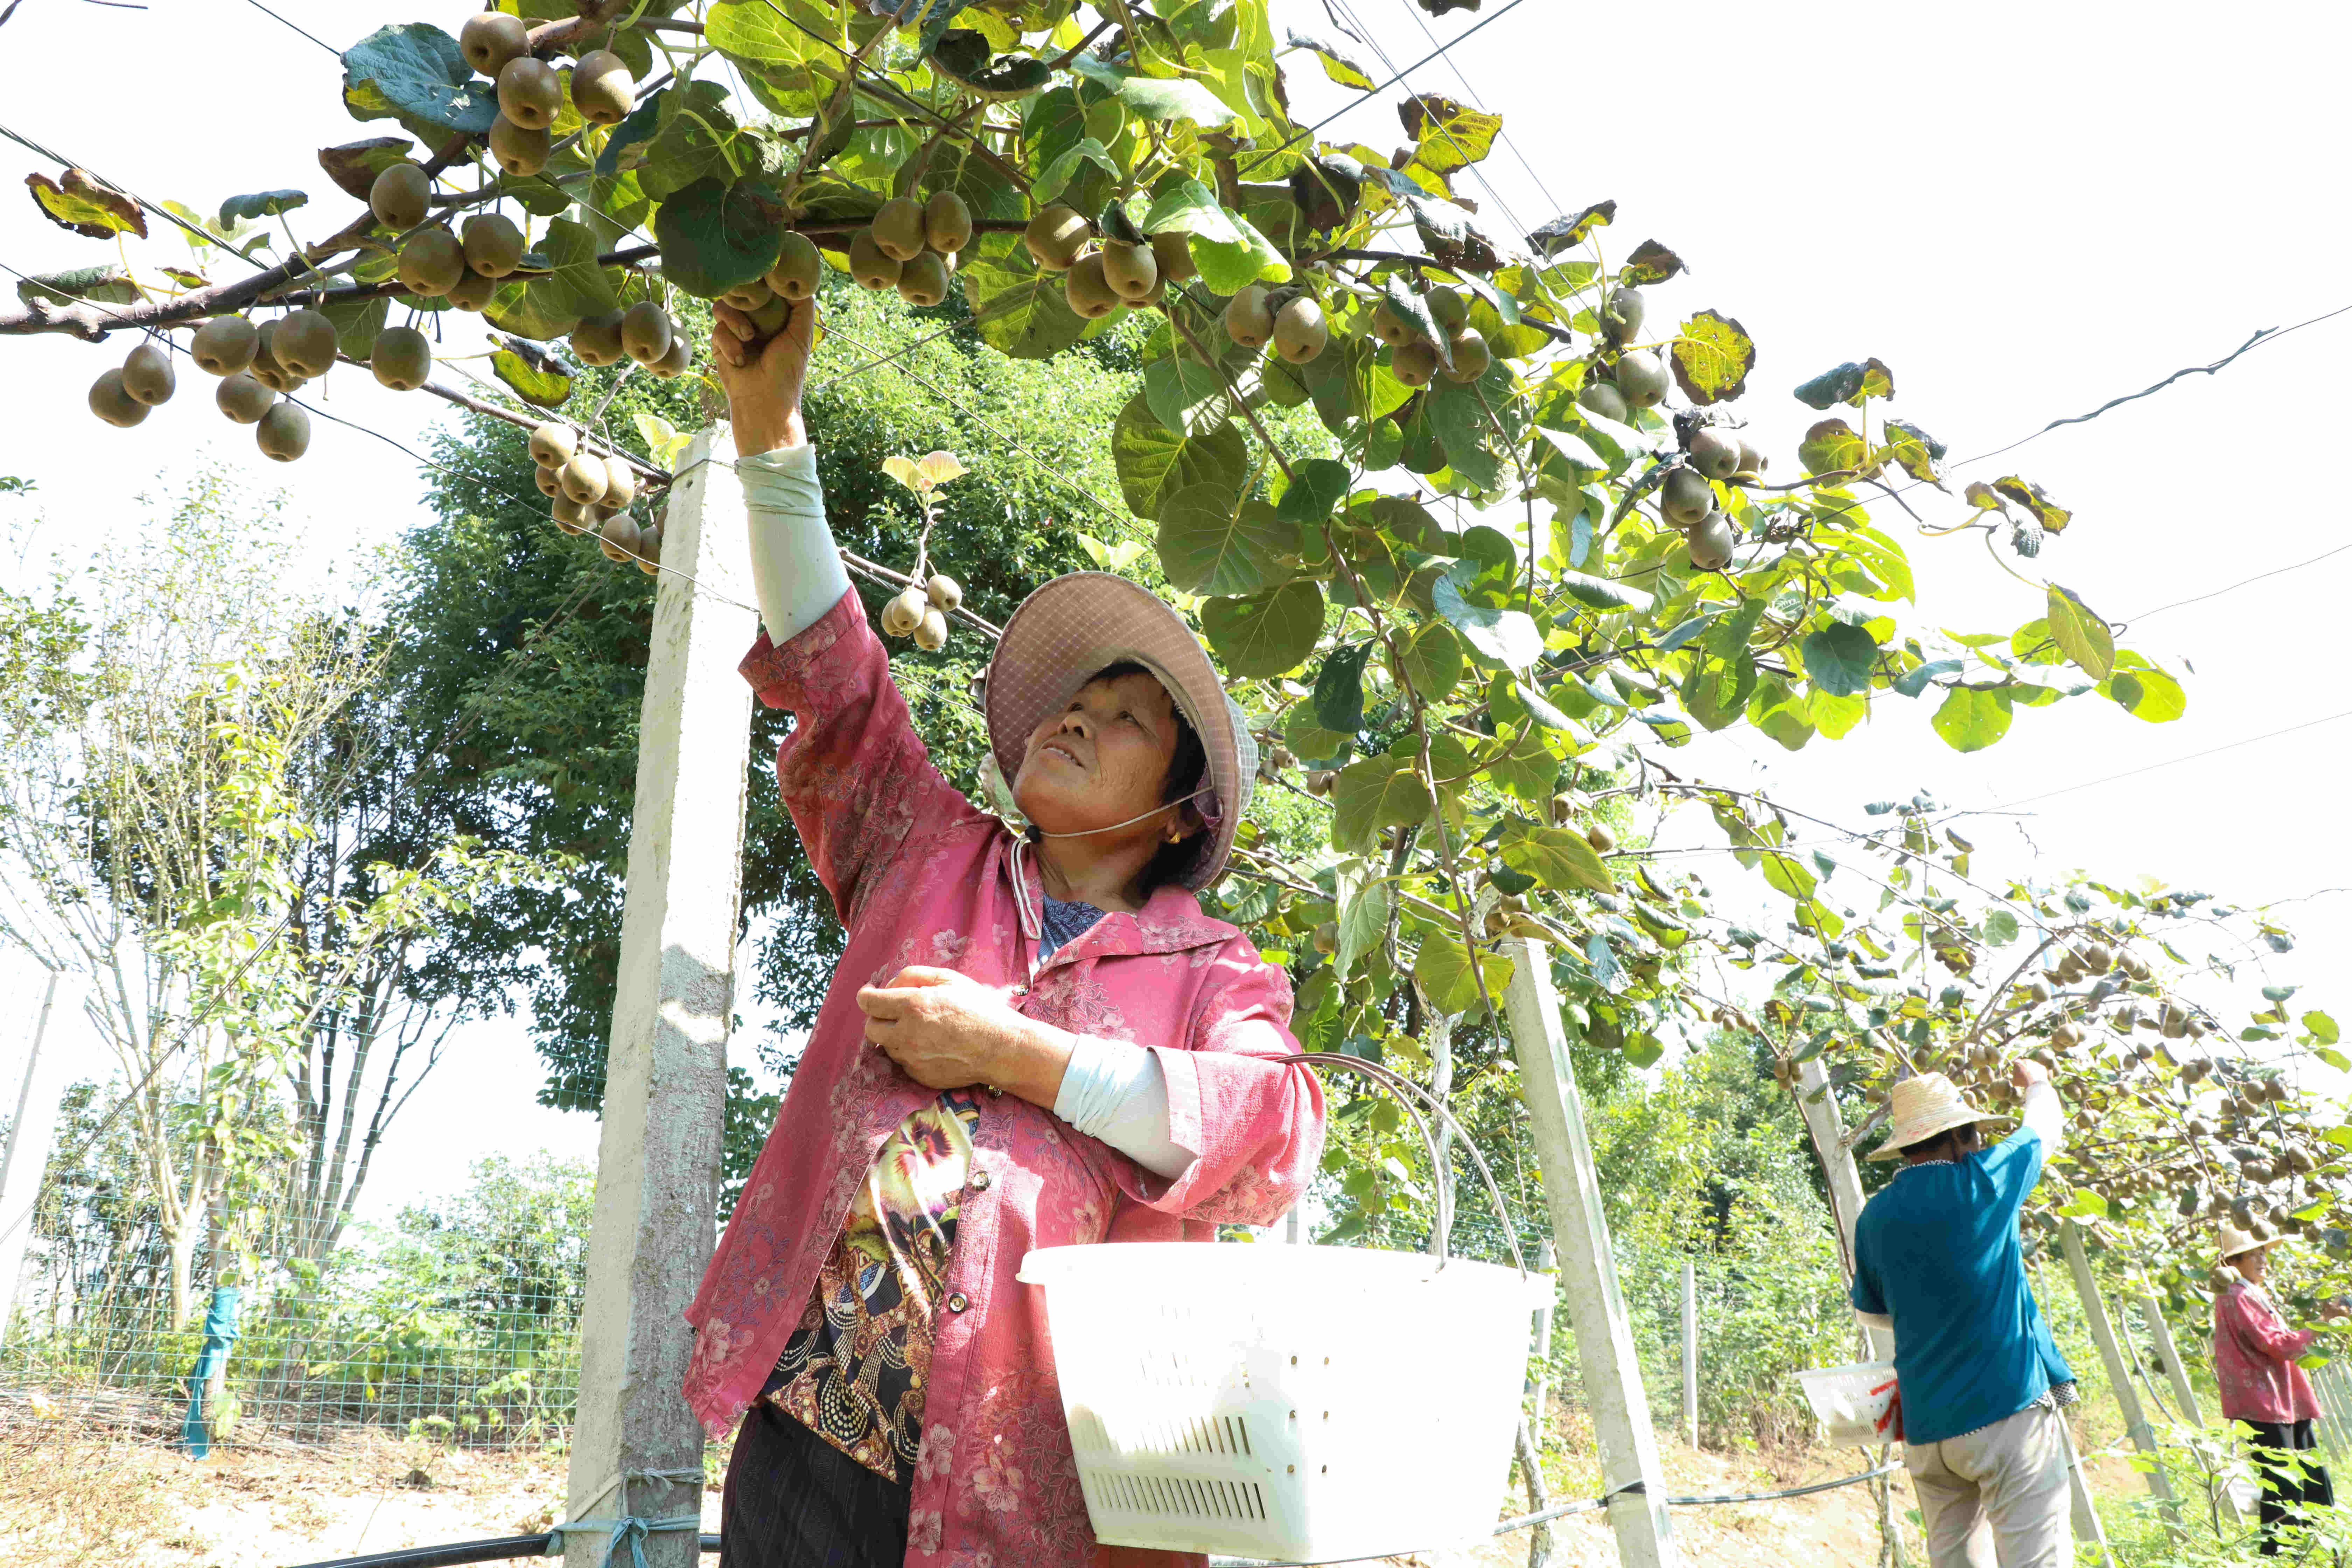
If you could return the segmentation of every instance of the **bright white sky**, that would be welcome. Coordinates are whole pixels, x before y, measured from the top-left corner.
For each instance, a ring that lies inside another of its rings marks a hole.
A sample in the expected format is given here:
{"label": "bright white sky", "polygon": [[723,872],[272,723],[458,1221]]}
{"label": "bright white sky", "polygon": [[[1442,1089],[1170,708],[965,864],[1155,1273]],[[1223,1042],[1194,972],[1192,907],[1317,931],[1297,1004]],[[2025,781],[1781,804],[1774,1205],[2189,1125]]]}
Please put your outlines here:
{"label": "bright white sky", "polygon": [[[1658,29],[1660,50],[1628,49],[1624,26],[1577,23],[1546,0],[1486,0],[1490,25],[1408,83],[1503,112],[1509,143],[1485,165],[1501,200],[1465,179],[1491,234],[1614,197],[1609,255],[1654,236],[1680,251],[1693,271],[1652,293],[1654,321],[1711,307],[1741,320],[1761,349],[1743,412],[1780,474],[1811,418],[1787,389],[1836,362],[1878,355],[1896,375],[1895,412],[1969,456],[2231,352],[2251,334],[2352,304],[2351,225],[2315,151],[2339,142],[2334,64],[2352,43],[2352,12],[2320,5],[2241,8],[2225,27],[2123,26],[2098,10],[2011,3],[1873,12],[1866,26],[1825,25],[1792,9],[1696,0]],[[2336,549],[2344,525],[2326,406],[2352,336],[2346,315],[1960,477],[2032,476],[2076,514],[2037,564],[2116,621]],[[1884,697],[1872,726],[1792,756],[1754,735],[1685,752],[1719,782],[1769,789],[1802,810],[1858,824],[1863,802],[1928,789],[1945,803],[1990,809],[2344,712],[2332,599],[2352,581],[2342,555],[2137,625],[2121,639],[2183,678],[2191,707],[2179,722],[2151,727],[2094,698],[2019,716],[2002,744],[1964,758],[1932,735],[1927,708]],[[344,116],[327,55],[238,0],[201,0],[142,14],[142,46],[110,64],[106,111],[66,73],[16,72],[0,122],[143,195],[209,210],[235,193],[294,185],[314,195],[297,232],[320,234],[351,208],[317,169],[313,149],[387,131]],[[0,342],[0,469],[39,480],[44,548],[79,556],[137,522],[140,497],[215,457],[287,493],[320,548],[289,573],[309,577],[337,553],[386,542],[424,517],[416,465],[375,439],[320,421],[305,461],[278,467],[211,409],[209,378],[184,371],[179,396],[133,432],[100,426],[84,411],[83,389],[124,351],[52,338]],[[1977,824],[1980,869],[2023,867],[2029,834],[2045,866],[2157,877],[2248,903],[2301,898],[2352,881],[2334,801],[2352,722],[2337,722],[2029,805],[2022,818]],[[535,1108],[539,1067],[520,1029],[505,1023],[464,1029],[379,1156],[369,1212],[459,1185],[469,1159],[545,1147],[593,1157],[594,1123]],[[2040,614],[2040,595],[1994,568],[1975,536],[1910,542],[1926,626],[2001,632]],[[55,229],[21,196],[0,204],[0,263],[37,272],[104,260],[108,247]],[[67,59],[114,15],[54,0],[20,8],[4,36],[11,59]],[[2304,947],[2278,968],[2324,1006],[2352,913],[2341,894],[2292,907]],[[414,446],[443,405],[387,392],[347,368],[322,384],[330,406]],[[1354,16],[1401,66],[1481,20],[1468,11],[1429,20],[1408,0],[1352,0]],[[0,984],[0,1083],[9,1102],[38,989]],[[209,79],[277,83],[267,113],[207,111],[187,84]],[[1402,142],[1391,89],[1327,131],[1385,148]],[[1306,55],[1292,60],[1293,104],[1312,119],[1349,100]],[[332,43],[350,42],[349,5],[287,0],[275,8]],[[1329,30],[1314,0],[1276,0],[1276,19]],[[1666,826],[1661,843],[1713,843],[1713,829],[1694,816]],[[0,142],[9,181],[48,164]],[[467,6],[415,10],[454,30]]]}

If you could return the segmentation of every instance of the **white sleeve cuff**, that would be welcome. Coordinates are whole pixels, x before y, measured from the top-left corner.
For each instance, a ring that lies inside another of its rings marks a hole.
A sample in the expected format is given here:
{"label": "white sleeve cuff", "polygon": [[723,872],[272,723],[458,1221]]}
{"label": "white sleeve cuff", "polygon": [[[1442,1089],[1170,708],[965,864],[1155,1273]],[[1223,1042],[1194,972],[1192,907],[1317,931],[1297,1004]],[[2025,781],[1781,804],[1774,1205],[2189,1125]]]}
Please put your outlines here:
{"label": "white sleeve cuff", "polygon": [[1171,1178],[1181,1173],[1194,1161],[1194,1153],[1171,1142],[1166,1075],[1152,1050],[1123,1041],[1077,1035],[1054,1106],[1055,1114],[1080,1131],[1102,1140],[1157,1175]]}
{"label": "white sleeve cuff", "polygon": [[2021,1123],[2040,1133],[2043,1146],[2042,1157],[2045,1163],[2056,1154],[2063,1146],[2065,1128],[2064,1110],[2053,1086],[2046,1079],[2031,1086],[2025,1091],[2021,1117]]}
{"label": "white sleeve cuff", "polygon": [[813,446],[803,445],[738,458],[735,467],[743,489],[750,521],[752,572],[762,621],[772,643],[782,644],[830,612],[851,585],[827,524]]}
{"label": "white sleeve cuff", "polygon": [[1865,1328],[1879,1330],[1891,1333],[1895,1328],[1890,1314],[1867,1312],[1856,1310],[1853,1316]]}

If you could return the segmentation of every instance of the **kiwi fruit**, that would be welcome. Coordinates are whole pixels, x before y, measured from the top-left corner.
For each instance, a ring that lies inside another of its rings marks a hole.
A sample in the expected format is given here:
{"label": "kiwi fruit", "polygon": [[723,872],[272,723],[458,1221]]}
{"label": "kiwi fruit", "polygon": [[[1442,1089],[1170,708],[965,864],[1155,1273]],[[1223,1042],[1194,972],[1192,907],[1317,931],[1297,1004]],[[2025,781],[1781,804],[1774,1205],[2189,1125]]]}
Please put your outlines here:
{"label": "kiwi fruit", "polygon": [[322,312],[306,308],[289,313],[278,321],[271,343],[272,355],[282,367],[304,378],[315,378],[327,373],[335,362],[338,347],[335,326]]}
{"label": "kiwi fruit", "polygon": [[1321,355],[1328,342],[1328,331],[1324,314],[1318,301],[1310,296],[1302,295],[1288,301],[1277,311],[1273,327],[1273,341],[1277,353],[1286,362],[1295,364],[1309,363]]}
{"label": "kiwi fruit", "polygon": [[524,251],[524,236],[517,225],[500,214],[478,214],[467,219],[463,228],[462,249],[467,265],[475,272],[489,279],[503,279],[514,271]]}
{"label": "kiwi fruit", "polygon": [[672,379],[684,374],[694,363],[690,346],[683,334],[673,336],[668,349],[661,357],[646,367],[650,373],[662,379]]}
{"label": "kiwi fruit", "polygon": [[430,181],[420,165],[405,161],[385,167],[370,185],[369,205],[377,221],[396,231],[404,231],[424,222],[429,209]]}
{"label": "kiwi fruit", "polygon": [[641,572],[649,576],[657,575],[662,535],[660,524],[643,525],[639,530],[635,563]]}
{"label": "kiwi fruit", "polygon": [[771,294],[766,303],[746,313],[762,340],[782,330],[791,318],[793,307],[790,302],[774,297]]}
{"label": "kiwi fruit", "polygon": [[1328,954],[1335,952],[1339,944],[1339,928],[1335,921],[1325,921],[1315,927],[1310,939],[1316,952]]}
{"label": "kiwi fruit", "polygon": [[529,437],[529,449],[533,461],[541,468],[561,468],[578,451],[578,435],[572,426],[555,421],[547,421],[535,427]]}
{"label": "kiwi fruit", "polygon": [[552,499],[551,516],[560,530],[567,534],[577,535],[586,532],[593,521],[593,508],[574,501],[562,493],[559,487]]}
{"label": "kiwi fruit", "polygon": [[930,607],[926,591],[919,586],[909,586],[885,605],[882,615],[882,628],[887,636],[907,637],[921,624],[922,617]]}
{"label": "kiwi fruit", "polygon": [[926,251],[903,265],[897,287],[899,294],[909,304],[920,307],[937,306],[942,302],[949,289],[949,277],[945,258],[938,253]]}
{"label": "kiwi fruit", "polygon": [[948,624],[942,612],[934,606],[925,609],[912,635],[917,646],[926,651],[937,652],[943,647],[948,638]]}
{"label": "kiwi fruit", "polygon": [[653,365],[667,354],[675,338],[675,330],[669,317],[660,305],[649,300],[642,300],[628,307],[623,316],[620,330],[621,342],[625,353],[641,364]]}
{"label": "kiwi fruit", "polygon": [[621,333],[623,312],[617,310],[582,319],[570,335],[570,342],[575,355],[587,364],[599,367],[611,365],[625,357]]}
{"label": "kiwi fruit", "polygon": [[635,521],[625,514],[617,514],[604,520],[598,531],[600,551],[609,559],[618,563],[635,561],[640,541],[640,531]]}
{"label": "kiwi fruit", "polygon": [[1135,304],[1150,295],[1159,280],[1159,270],[1155,256],[1149,246],[1108,239],[1101,251],[1103,271],[1110,286],[1125,301]]}
{"label": "kiwi fruit", "polygon": [[89,405],[92,413],[108,423],[123,428],[139,425],[149,414],[149,405],[132,397],[125,388],[123,372],[119,366],[106,370],[92,384],[89,394]]}
{"label": "kiwi fruit", "polygon": [[637,497],[636,473],[625,460],[615,455],[602,458],[606,483],[600,504],[615,509],[627,508]]}
{"label": "kiwi fruit", "polygon": [[1595,821],[1588,827],[1585,837],[1588,843],[1597,854],[1606,855],[1615,851],[1617,843],[1611,829],[1604,824]]}
{"label": "kiwi fruit", "polygon": [[563,98],[562,79],[552,67],[526,54],[507,61],[497,77],[497,93],[502,115],[514,123],[526,129],[546,131],[559,116]]}
{"label": "kiwi fruit", "polygon": [[468,268],[462,270],[459,278],[447,290],[445,297],[451,304],[464,310],[479,311],[484,310],[495,295],[499,282]]}
{"label": "kiwi fruit", "polygon": [[239,315],[215,317],[205,321],[194,333],[190,346],[191,357],[200,369],[219,377],[241,373],[252,363],[257,342],[257,331],[250,321]]}
{"label": "kiwi fruit", "polygon": [[961,196],[953,191],[940,191],[932,195],[923,210],[924,238],[929,249],[948,256],[959,253],[969,244],[972,232],[972,218],[969,206]]}
{"label": "kiwi fruit", "polygon": [[1637,288],[1619,287],[1611,296],[1600,312],[1601,323],[1613,341],[1622,342],[1637,332],[1645,318],[1646,300]]}
{"label": "kiwi fruit", "polygon": [[1627,419],[1631,411],[1623,395],[1613,384],[1604,381],[1587,381],[1577,394],[1577,403],[1588,412],[1601,417],[1622,423]]}
{"label": "kiwi fruit", "polygon": [[1484,336],[1475,329],[1464,327],[1451,339],[1452,365],[1444,373],[1457,384],[1469,384],[1483,375],[1491,363],[1491,353]]}
{"label": "kiwi fruit", "polygon": [[1738,441],[1739,456],[1734,477],[1752,479],[1760,478],[1768,467],[1769,459],[1745,439]]}
{"label": "kiwi fruit", "polygon": [[1467,325],[1468,304],[1465,297],[1457,291],[1442,288],[1431,289],[1423,298],[1433,321],[1451,337]]}
{"label": "kiwi fruit", "polygon": [[434,361],[431,343],[424,333],[410,326],[390,327],[379,332],[369,359],[373,376],[382,384],[397,391],[412,391],[423,386],[428,378]]}
{"label": "kiwi fruit", "polygon": [[458,282],[465,272],[465,258],[460,242],[445,228],[434,227],[419,231],[409,238],[399,252],[398,275],[403,287],[411,292],[430,297],[446,296]]}
{"label": "kiwi fruit", "polygon": [[1038,266],[1049,270],[1066,270],[1075,263],[1088,237],[1089,227],[1084,216],[1070,207],[1057,205],[1046,206],[1032,218],[1024,234],[1024,244]]}
{"label": "kiwi fruit", "polygon": [[1428,342],[1417,338],[1395,347],[1391,353],[1391,373],[1402,384],[1415,388],[1426,386],[1438,372],[1440,363],[1436,348]]}
{"label": "kiwi fruit", "polygon": [[635,85],[630,69],[617,54],[601,48],[578,58],[572,71],[571,85],[572,103],[583,119],[593,124],[613,125],[625,119],[635,107]]}
{"label": "kiwi fruit", "polygon": [[1186,234],[1175,230],[1151,235],[1150,241],[1160,277],[1164,280],[1180,283],[1198,277],[1198,271]]}
{"label": "kiwi fruit", "polygon": [[1259,284],[1244,285],[1234,294],[1223,313],[1223,321],[1231,341],[1241,346],[1253,349],[1262,348],[1273,336],[1275,321],[1266,289]]}
{"label": "kiwi fruit", "polygon": [[887,257],[903,263],[922,253],[927,246],[927,215],[924,206],[910,197],[898,196],[884,203],[872,220],[870,230],[875,245]]}
{"label": "kiwi fruit", "polygon": [[1709,479],[1727,479],[1738,470],[1741,445],[1736,437],[1717,427],[1707,426],[1696,431],[1690,439],[1688,450],[1690,463]]}
{"label": "kiwi fruit", "polygon": [[588,451],[577,451],[560,466],[557,478],[565,494],[575,502],[582,504],[597,504],[604,500],[608,482],[604,461],[601,457]]}
{"label": "kiwi fruit", "polygon": [[526,127],[502,116],[493,122],[488,139],[491,153],[506,174],[527,178],[541,172],[551,156],[551,141],[545,128]]}
{"label": "kiwi fruit", "polygon": [[1616,363],[1614,380],[1618,390],[1629,406],[1636,409],[1652,407],[1664,400],[1669,382],[1668,374],[1657,355],[1646,350],[1633,350],[1622,353]]}
{"label": "kiwi fruit", "polygon": [[935,574],[929,577],[924,586],[927,598],[931,605],[942,611],[953,611],[961,605],[962,591],[959,583],[950,576],[941,574]]}
{"label": "kiwi fruit", "polygon": [[506,13],[487,11],[470,16],[461,29],[457,42],[461,53],[471,68],[496,80],[508,62],[528,52],[528,27],[520,16]]}
{"label": "kiwi fruit", "polygon": [[1668,473],[1661,490],[1661,503],[1669,521],[1679,527],[1688,528],[1705,520],[1715,509],[1716,494],[1706,479],[1691,468],[1678,466]]}
{"label": "kiwi fruit", "polygon": [[1392,348],[1415,340],[1419,335],[1417,329],[1396,312],[1383,300],[1374,305],[1370,314],[1370,330],[1377,341]]}
{"label": "kiwi fruit", "polygon": [[1106,317],[1124,302],[1108,279],[1105,257],[1098,249],[1077,259],[1067,270],[1065,284],[1066,300],[1072,310],[1082,318],[1092,320]]}
{"label": "kiwi fruit", "polygon": [[749,315],[763,308],[775,298],[763,279],[753,279],[728,289],[719,295],[719,300]]}
{"label": "kiwi fruit", "polygon": [[552,499],[562,497],[558,468],[534,466],[534,481],[541,493]]}
{"label": "kiwi fruit", "polygon": [[777,297],[796,303],[811,298],[816,290],[821,274],[822,259],[815,246],[805,235],[788,229],[782,234],[779,259],[767,274],[764,281]]}
{"label": "kiwi fruit", "polygon": [[233,422],[250,425],[258,421],[276,399],[276,394],[245,371],[236,371],[224,375],[215,391],[216,407]]}
{"label": "kiwi fruit", "polygon": [[1720,571],[1731,563],[1737,542],[1729,520],[1718,510],[1692,529],[1688,541],[1688,551],[1693,568],[1701,571]]}
{"label": "kiwi fruit", "polygon": [[130,351],[121,368],[122,389],[139,403],[153,407],[168,401],[176,388],[176,376],[169,352],[152,342],[143,342]]}
{"label": "kiwi fruit", "polygon": [[301,384],[304,378],[288,370],[276,357],[275,343],[281,321],[275,319],[260,324],[257,335],[255,354],[248,367],[248,374],[273,392],[282,394],[289,392]]}
{"label": "kiwi fruit", "polygon": [[306,451],[310,434],[308,414],[297,405],[282,401],[273,404],[257,424],[257,441],[261,451],[275,461],[289,462],[299,459]]}
{"label": "kiwi fruit", "polygon": [[872,227],[859,230],[853,237],[848,251],[849,269],[853,278],[865,288],[877,290],[895,288],[903,270],[903,262],[883,250]]}

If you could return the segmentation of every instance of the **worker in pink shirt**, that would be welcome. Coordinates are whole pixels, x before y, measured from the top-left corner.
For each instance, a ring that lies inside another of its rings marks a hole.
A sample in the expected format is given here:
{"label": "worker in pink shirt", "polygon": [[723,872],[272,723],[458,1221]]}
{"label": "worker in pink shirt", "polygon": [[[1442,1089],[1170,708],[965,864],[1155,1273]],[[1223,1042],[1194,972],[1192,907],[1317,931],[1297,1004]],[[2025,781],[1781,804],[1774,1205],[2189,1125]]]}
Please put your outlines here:
{"label": "worker in pink shirt", "polygon": [[[2333,1504],[2332,1484],[2326,1469],[2306,1457],[2315,1447],[2313,1426],[2320,1408],[2307,1376],[2297,1362],[2316,1342],[2320,1331],[2289,1329],[2264,1289],[2268,1249],[2280,1240],[2224,1226],[2220,1232],[2221,1278],[2225,1285],[2214,1301],[2213,1361],[2223,1417],[2251,1427],[2249,1447],[2263,1486],[2259,1510],[2263,1555],[2277,1555],[2281,1525],[2302,1522],[2301,1503]],[[2323,1311],[2331,1319],[2344,1314],[2341,1303],[2331,1303]]]}

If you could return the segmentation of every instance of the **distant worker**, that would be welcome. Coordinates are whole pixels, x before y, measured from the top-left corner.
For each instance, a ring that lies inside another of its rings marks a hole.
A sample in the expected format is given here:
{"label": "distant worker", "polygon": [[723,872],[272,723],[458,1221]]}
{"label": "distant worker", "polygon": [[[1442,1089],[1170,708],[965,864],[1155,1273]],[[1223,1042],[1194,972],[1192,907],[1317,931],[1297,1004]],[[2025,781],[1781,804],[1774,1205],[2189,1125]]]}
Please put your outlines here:
{"label": "distant worker", "polygon": [[1894,1085],[1891,1132],[1872,1159],[1904,1159],[1905,1166],[1866,1204],[1856,1226],[1853,1304],[1864,1323],[1894,1331],[1906,1462],[1917,1497],[1932,1568],[2063,1568],[2073,1563],[2068,1484],[2069,1445],[2061,1407],[2075,1403],[2073,1373],[2056,1349],[2028,1285],[2020,1241],[2019,1213],[2063,1134],[2063,1109],[2041,1064],[2021,1059],[2011,1076],[2024,1093],[2021,1128],[1990,1148],[1982,1145],[1979,1124],[1997,1119],[1969,1105],[1948,1077],[1926,1073]]}
{"label": "distant worker", "polygon": [[[2215,1297],[2212,1357],[2223,1417],[2251,1427],[2249,1448],[2262,1484],[2259,1512],[2262,1555],[2279,1553],[2281,1526],[2308,1521],[2298,1504],[2333,1504],[2332,1482],[2326,1469],[2307,1456],[2315,1447],[2314,1421],[2320,1410],[2312,1385],[2297,1360],[2311,1350],[2319,1331],[2289,1329],[2264,1289],[2268,1249],[2280,1241],[2223,1225],[2220,1233],[2221,1289]],[[2345,1309],[2332,1302],[2323,1315],[2339,1317]]]}

